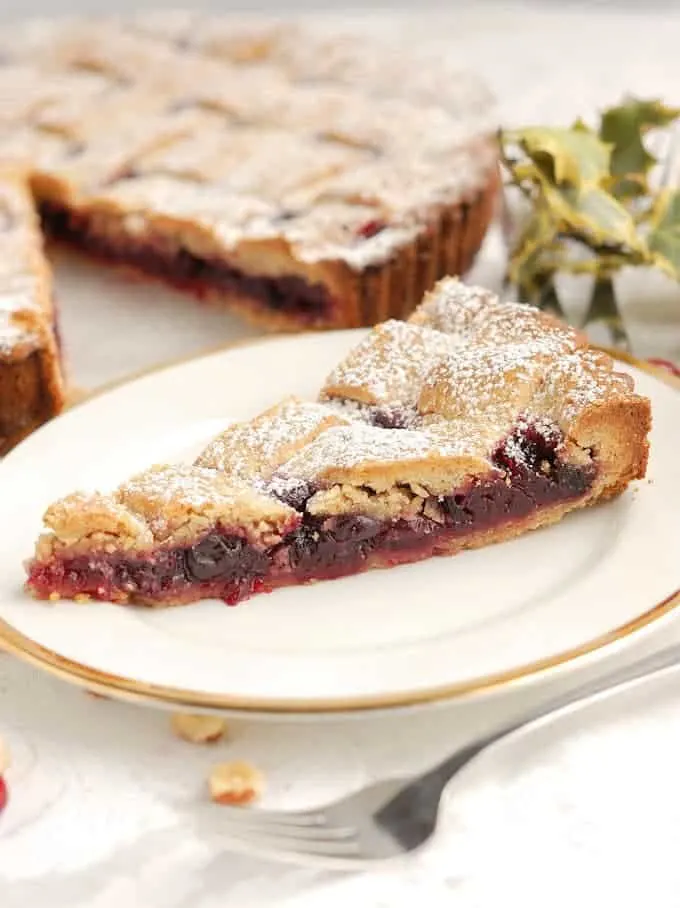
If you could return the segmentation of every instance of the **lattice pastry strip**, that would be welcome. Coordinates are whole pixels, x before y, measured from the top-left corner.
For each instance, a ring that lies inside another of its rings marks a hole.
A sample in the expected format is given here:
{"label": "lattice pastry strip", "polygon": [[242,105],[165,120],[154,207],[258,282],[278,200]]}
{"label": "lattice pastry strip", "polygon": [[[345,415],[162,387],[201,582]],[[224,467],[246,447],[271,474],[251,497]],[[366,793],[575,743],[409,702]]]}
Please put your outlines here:
{"label": "lattice pastry strip", "polygon": [[115,81],[131,84],[140,80],[140,74],[155,83],[164,71],[167,78],[176,63],[176,54],[163,42],[147,41],[109,23],[104,30],[97,21],[74,23],[70,28],[58,32],[52,40],[46,40],[40,50],[40,63],[48,69],[82,71],[100,73]]}
{"label": "lattice pastry strip", "polygon": [[[290,194],[354,166],[361,155],[356,150],[320,143],[314,139],[290,134],[282,130],[231,127],[227,124],[207,138],[194,132],[174,143],[135,159],[131,165],[137,174],[174,176],[227,186],[236,192],[260,196],[265,199],[282,201]],[[277,168],[272,168],[272,158],[277,159]]]}
{"label": "lattice pastry strip", "polygon": [[235,482],[261,484],[270,478],[280,465],[308,446],[329,428],[349,425],[349,420],[325,406],[291,398],[266,411],[254,420],[235,424],[211,442],[195,463],[199,466],[219,470]]}
{"label": "lattice pastry strip", "polygon": [[95,200],[100,187],[115,183],[127,176],[137,157],[162,148],[188,135],[208,121],[208,115],[197,111],[165,114],[158,112],[158,101],[151,96],[145,116],[122,117],[119,131],[112,135],[97,133],[96,125],[90,126],[86,121],[74,127],[73,136],[62,157],[55,159],[45,171],[39,171],[38,187],[45,200],[53,201],[53,196],[57,195],[65,202],[81,206]]}
{"label": "lattice pastry strip", "polygon": [[381,493],[397,485],[416,485],[438,493],[454,487],[472,472],[491,471],[492,467],[481,448],[475,453],[475,442],[466,436],[455,438],[423,429],[387,429],[358,422],[353,424],[328,428],[281,465],[276,475],[284,479],[299,479],[305,482],[323,487],[347,484],[369,487]]}
{"label": "lattice pastry strip", "polygon": [[565,324],[557,322],[549,316],[527,305],[501,302],[495,294],[483,288],[468,285],[456,278],[448,278],[439,282],[434,290],[426,295],[423,302],[409,318],[409,323],[420,325],[443,332],[463,343],[490,346],[535,341],[544,346],[549,342],[556,352],[572,350],[587,343],[585,336]]}
{"label": "lattice pastry strip", "polygon": [[391,320],[378,326],[330,374],[322,390],[322,398],[351,400],[370,405],[398,405],[406,407],[415,406],[424,381],[434,364],[452,351],[455,341],[440,332],[398,321]]}

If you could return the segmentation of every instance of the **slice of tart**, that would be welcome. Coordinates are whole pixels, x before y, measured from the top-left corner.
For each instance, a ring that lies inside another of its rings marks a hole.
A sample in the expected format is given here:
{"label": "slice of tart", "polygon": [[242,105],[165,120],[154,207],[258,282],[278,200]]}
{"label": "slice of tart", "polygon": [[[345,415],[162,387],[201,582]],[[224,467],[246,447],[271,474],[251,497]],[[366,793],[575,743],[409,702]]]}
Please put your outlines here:
{"label": "slice of tart", "polygon": [[111,494],[75,494],[51,505],[44,518],[49,531],[41,536],[29,568],[28,589],[39,598],[80,597],[161,606],[217,596],[232,604],[257,591],[387,567],[501,541],[560,520],[566,513],[616,495],[645,474],[651,417],[649,400],[634,393],[632,377],[615,371],[611,357],[589,348],[583,336],[551,317],[519,304],[501,303],[490,293],[446,278],[430,293],[408,322],[388,321],[374,328],[332,372],[314,403],[288,398],[251,421],[232,425],[209,445],[193,465],[154,467],[126,482]]}
{"label": "slice of tart", "polygon": [[60,410],[63,403],[63,389],[49,266],[45,261],[38,219],[27,182],[20,172],[0,168],[0,455],[6,453],[16,442]]}

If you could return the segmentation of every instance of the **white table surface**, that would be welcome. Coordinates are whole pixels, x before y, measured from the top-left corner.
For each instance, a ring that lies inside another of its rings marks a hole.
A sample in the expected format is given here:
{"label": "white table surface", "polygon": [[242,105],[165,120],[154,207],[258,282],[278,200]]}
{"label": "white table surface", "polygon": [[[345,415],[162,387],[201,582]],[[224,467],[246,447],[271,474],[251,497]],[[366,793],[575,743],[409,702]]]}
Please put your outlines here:
{"label": "white table surface", "polygon": [[[609,904],[641,904],[630,863],[613,868],[610,853],[599,864],[582,850],[588,828],[604,819],[582,807],[570,825],[556,823],[561,784],[566,804],[584,773],[597,788],[598,759],[595,747],[576,775],[565,759],[544,764],[555,784],[531,803],[557,853],[564,854],[565,885],[542,888],[540,869],[527,854],[525,862],[493,834],[485,847],[461,862],[460,835],[447,827],[435,852],[387,872],[335,877],[230,855],[220,837],[218,809],[206,803],[203,787],[206,769],[217,759],[240,757],[256,762],[267,774],[269,804],[309,804],[358,786],[379,774],[423,767],[450,748],[561,684],[560,677],[532,689],[519,689],[482,703],[460,704],[416,715],[347,722],[295,724],[234,722],[228,742],[207,750],[174,740],[162,713],[91,697],[0,655],[0,735],[12,749],[11,804],[0,817],[0,907],[5,908],[243,908],[278,905],[332,907],[353,900],[358,908],[401,908],[419,899],[430,908],[454,904],[463,908],[495,906],[501,897],[530,906],[566,904],[566,895],[595,883],[606,888]],[[484,3],[440,21],[439,30],[463,64],[481,68],[499,96],[505,123],[564,122],[616,100],[627,90],[676,102],[680,96],[680,12],[647,8],[643,12],[527,10]],[[227,314],[122,278],[60,253],[55,256],[64,334],[73,382],[87,390],[171,358],[191,355],[253,333]],[[634,274],[623,283],[625,309],[637,354],[680,358],[680,298],[676,289],[648,275]],[[482,282],[495,285],[502,268],[498,238],[491,237],[474,275]],[[640,651],[680,637],[679,623],[671,619],[634,645]],[[677,886],[653,900],[655,908],[680,905]],[[669,871],[643,863],[634,868],[637,882]],[[637,836],[654,837],[654,829],[637,830],[631,819],[632,854]],[[468,810],[479,810],[473,786],[466,794]],[[630,706],[630,736],[634,736],[636,711]],[[540,749],[529,761],[542,766]],[[668,723],[667,711],[659,713],[658,723]],[[501,866],[495,891],[489,885]],[[625,700],[617,712],[625,721]]]}

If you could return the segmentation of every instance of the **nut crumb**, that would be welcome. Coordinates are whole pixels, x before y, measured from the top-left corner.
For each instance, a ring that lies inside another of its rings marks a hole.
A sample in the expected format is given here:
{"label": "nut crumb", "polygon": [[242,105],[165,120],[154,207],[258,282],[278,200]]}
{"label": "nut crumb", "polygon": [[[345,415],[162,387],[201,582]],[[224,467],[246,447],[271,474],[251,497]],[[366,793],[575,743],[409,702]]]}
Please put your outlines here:
{"label": "nut crumb", "polygon": [[195,714],[177,713],[172,715],[171,726],[176,735],[184,740],[194,743],[213,743],[221,739],[227,730],[226,722],[218,716],[205,714]]}
{"label": "nut crumb", "polygon": [[60,598],[60,594],[56,592],[53,592],[49,594],[49,600],[53,602],[59,601],[61,597]]}
{"label": "nut crumb", "polygon": [[249,763],[242,761],[235,761],[214,766],[209,777],[209,788],[211,797],[214,802],[225,805],[244,806],[260,798],[264,789],[264,778],[261,772]]}

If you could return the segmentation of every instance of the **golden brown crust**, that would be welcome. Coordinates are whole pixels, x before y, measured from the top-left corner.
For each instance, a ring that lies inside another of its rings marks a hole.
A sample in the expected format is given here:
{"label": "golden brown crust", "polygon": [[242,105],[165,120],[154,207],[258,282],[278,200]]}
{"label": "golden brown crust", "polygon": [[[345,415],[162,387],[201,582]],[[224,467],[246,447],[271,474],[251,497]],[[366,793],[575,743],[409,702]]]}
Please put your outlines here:
{"label": "golden brown crust", "polygon": [[57,340],[55,335],[51,277],[44,255],[38,220],[25,176],[21,170],[0,167],[0,456],[7,451],[22,438],[61,409],[64,395]]}
{"label": "golden brown crust", "polygon": [[594,501],[613,497],[623,491],[630,482],[645,477],[649,452],[648,436],[652,423],[651,405],[648,399],[631,394],[626,397],[605,400],[586,408],[574,423],[571,436],[579,447],[590,451],[598,464],[600,472],[593,496]]}
{"label": "golden brown crust", "polygon": [[44,517],[44,522],[51,532],[42,536],[37,545],[37,557],[43,560],[66,549],[73,555],[94,551],[147,551],[159,545],[182,545],[199,537],[217,525],[242,533],[244,537],[262,547],[275,544],[286,530],[295,523],[295,512],[285,505],[242,485],[234,485],[226,474],[200,467],[159,465],[151,468],[130,479],[109,495],[75,493],[50,505]]}
{"label": "golden brown crust", "polygon": [[63,388],[58,354],[48,336],[45,341],[44,346],[25,357],[18,357],[13,361],[8,357],[0,362],[0,456],[5,454],[37,428],[61,410],[63,399]]}
{"label": "golden brown crust", "polygon": [[233,424],[209,444],[196,461],[196,465],[229,474],[231,481],[251,484],[255,481],[264,481],[269,479],[275,470],[329,429],[335,426],[347,425],[349,421],[340,414],[332,411],[320,404],[305,402],[292,397],[281,402],[250,421]]}
{"label": "golden brown crust", "polygon": [[416,240],[400,249],[390,261],[360,276],[358,289],[353,288],[353,275],[347,275],[347,288],[342,298],[346,298],[353,291],[358,296],[356,321],[351,323],[350,327],[371,326],[391,318],[407,318],[437,281],[448,275],[464,275],[472,266],[491,221],[498,192],[498,172],[491,168],[487,185],[467,201],[449,206],[442,206],[426,231]]}

